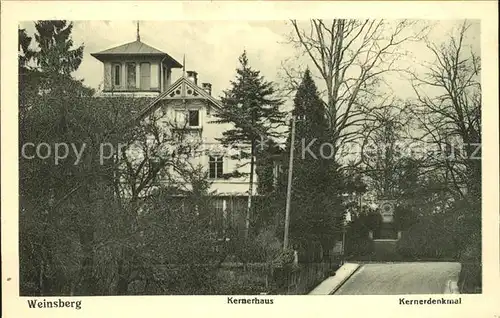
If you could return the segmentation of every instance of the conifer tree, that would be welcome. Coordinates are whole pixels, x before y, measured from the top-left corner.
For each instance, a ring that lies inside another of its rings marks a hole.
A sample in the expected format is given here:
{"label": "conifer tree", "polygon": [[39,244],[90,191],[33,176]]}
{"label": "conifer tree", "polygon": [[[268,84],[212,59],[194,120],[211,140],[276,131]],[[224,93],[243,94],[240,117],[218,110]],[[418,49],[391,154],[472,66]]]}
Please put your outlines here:
{"label": "conifer tree", "polygon": [[26,68],[28,63],[31,59],[32,58],[34,53],[30,46],[33,37],[29,37],[25,29],[18,29],[18,56],[19,68],[25,69]]}
{"label": "conifer tree", "polygon": [[[295,142],[295,148],[292,189],[292,205],[290,230],[291,239],[303,245],[308,245],[312,243],[321,243],[324,248],[333,242],[333,235],[337,229],[338,221],[343,214],[342,210],[340,193],[342,188],[337,166],[333,158],[333,145],[328,143],[328,124],[323,103],[319,96],[318,91],[309,71],[305,70],[301,84],[298,88],[294,101],[293,113],[296,121]],[[290,150],[290,140],[288,140],[286,149]]]}
{"label": "conifer tree", "polygon": [[258,70],[251,69],[245,51],[239,58],[240,65],[236,72],[237,72],[235,80],[231,82],[231,88],[225,92],[225,97],[221,98],[224,109],[218,115],[217,123],[231,123],[233,127],[223,133],[223,137],[219,140],[226,146],[230,146],[240,151],[241,158],[250,158],[249,192],[246,219],[245,237],[248,237],[250,222],[250,216],[252,205],[252,198],[254,183],[254,174],[256,162],[257,147],[261,142],[278,136],[280,134],[275,129],[282,124],[283,116],[280,107],[283,103],[281,99],[275,97],[275,89],[273,83],[265,80]]}
{"label": "conifer tree", "polygon": [[69,75],[73,72],[78,69],[82,61],[83,55],[83,45],[73,48],[73,41],[71,36],[72,32],[73,24],[63,20],[50,20],[46,21],[39,21],[35,23],[36,32],[35,39],[40,49],[35,54],[36,61],[42,72],[57,74]]}

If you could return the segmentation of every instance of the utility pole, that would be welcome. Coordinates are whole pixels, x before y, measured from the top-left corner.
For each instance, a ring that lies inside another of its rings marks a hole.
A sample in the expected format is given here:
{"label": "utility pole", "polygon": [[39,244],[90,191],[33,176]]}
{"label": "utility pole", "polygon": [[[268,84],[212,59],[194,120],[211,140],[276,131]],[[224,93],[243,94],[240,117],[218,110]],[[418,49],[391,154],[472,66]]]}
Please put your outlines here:
{"label": "utility pole", "polygon": [[345,248],[346,238],[346,234],[347,228],[346,230],[346,225],[344,224],[342,232],[342,265],[345,263],[345,257],[346,259],[345,253],[346,249]]}
{"label": "utility pole", "polygon": [[295,137],[295,116],[292,116],[291,138],[290,153],[289,163],[288,180],[287,196],[286,205],[285,225],[284,238],[284,243],[283,247],[285,251],[288,246],[289,229],[290,217],[291,193],[292,186],[293,170],[294,151]]}

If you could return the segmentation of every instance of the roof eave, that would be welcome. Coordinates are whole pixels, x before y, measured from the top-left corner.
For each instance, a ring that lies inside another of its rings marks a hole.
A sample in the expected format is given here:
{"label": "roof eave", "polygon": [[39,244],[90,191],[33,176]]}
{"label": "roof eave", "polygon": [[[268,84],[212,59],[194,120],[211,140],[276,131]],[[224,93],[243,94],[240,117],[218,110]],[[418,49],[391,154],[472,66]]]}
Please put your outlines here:
{"label": "roof eave", "polygon": [[102,55],[98,53],[91,53],[90,55],[100,61],[103,62]]}
{"label": "roof eave", "polygon": [[[185,81],[191,85],[194,85],[188,81],[185,77],[181,77],[172,84],[167,90],[162,93],[146,107],[141,111],[139,113],[135,120],[140,120],[148,114],[154,109],[156,104],[170,94],[173,90],[180,82]],[[221,102],[214,97],[210,95],[205,92],[200,87],[196,86],[201,94],[203,98],[212,103],[217,109],[221,110],[222,106]]]}
{"label": "roof eave", "polygon": [[148,53],[144,54],[132,53],[120,53],[122,54],[114,53],[91,53],[90,55],[95,58],[102,62],[118,57],[125,57],[136,56],[149,57],[147,56],[154,57],[160,57],[167,58],[172,69],[173,68],[182,68],[183,66],[179,62],[169,55],[165,53],[162,54],[158,53]]}
{"label": "roof eave", "polygon": [[179,62],[169,55],[167,54],[168,59],[169,57],[170,63],[171,68],[182,68],[183,66],[183,65],[179,63]]}

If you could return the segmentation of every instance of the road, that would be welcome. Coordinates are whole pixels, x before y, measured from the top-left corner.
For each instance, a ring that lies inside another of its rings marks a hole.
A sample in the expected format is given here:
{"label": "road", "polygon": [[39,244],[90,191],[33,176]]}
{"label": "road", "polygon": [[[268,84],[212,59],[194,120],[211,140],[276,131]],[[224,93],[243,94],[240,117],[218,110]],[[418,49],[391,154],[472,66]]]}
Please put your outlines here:
{"label": "road", "polygon": [[416,262],[412,263],[388,263],[366,264],[361,266],[335,293],[335,295],[380,295],[415,294],[442,294],[449,280],[458,281],[461,266],[459,263],[437,262]]}

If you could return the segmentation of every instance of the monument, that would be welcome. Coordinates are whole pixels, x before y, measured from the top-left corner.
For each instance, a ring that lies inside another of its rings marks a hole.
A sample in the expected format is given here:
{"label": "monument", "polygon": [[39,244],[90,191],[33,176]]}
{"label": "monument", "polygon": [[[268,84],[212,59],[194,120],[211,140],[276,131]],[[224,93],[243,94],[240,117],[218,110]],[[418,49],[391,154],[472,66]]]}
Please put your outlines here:
{"label": "monument", "polygon": [[398,235],[394,220],[394,214],[395,204],[394,200],[381,200],[379,208],[380,213],[382,217],[381,227],[379,233],[378,239],[397,239]]}

